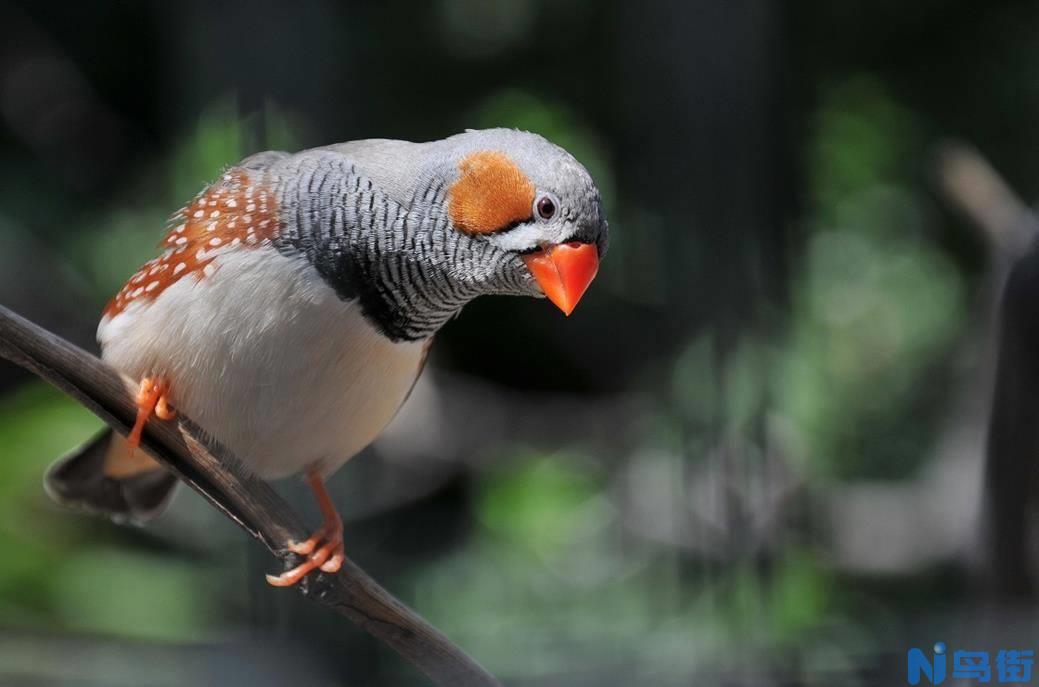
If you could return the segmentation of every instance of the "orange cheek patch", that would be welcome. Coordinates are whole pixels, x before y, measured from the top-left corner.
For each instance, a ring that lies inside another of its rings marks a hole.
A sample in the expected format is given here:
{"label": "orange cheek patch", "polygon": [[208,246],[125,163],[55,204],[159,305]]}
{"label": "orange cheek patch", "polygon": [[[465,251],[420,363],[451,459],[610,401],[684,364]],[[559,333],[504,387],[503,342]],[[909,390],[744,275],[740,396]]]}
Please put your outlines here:
{"label": "orange cheek patch", "polygon": [[466,233],[479,234],[494,232],[515,223],[529,219],[532,215],[532,208],[536,188],[508,156],[498,151],[478,151],[467,156],[459,163],[460,177],[448,190],[450,217],[455,226]]}
{"label": "orange cheek patch", "polygon": [[153,299],[182,278],[189,276],[198,279],[211,275],[216,268],[213,262],[218,253],[226,249],[244,249],[261,246],[276,236],[279,228],[277,205],[274,197],[264,179],[255,179],[246,171],[233,169],[224,174],[220,181],[209,187],[172,218],[173,227],[162,241],[163,254],[142,266],[105,307],[103,314],[110,317],[122,312],[130,303],[140,299]]}

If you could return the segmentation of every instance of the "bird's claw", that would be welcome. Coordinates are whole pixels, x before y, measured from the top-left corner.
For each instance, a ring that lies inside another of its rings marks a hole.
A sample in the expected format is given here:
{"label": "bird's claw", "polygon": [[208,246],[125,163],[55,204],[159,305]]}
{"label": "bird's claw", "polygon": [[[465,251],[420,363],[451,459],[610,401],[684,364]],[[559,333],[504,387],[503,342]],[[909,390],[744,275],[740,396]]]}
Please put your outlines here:
{"label": "bird's claw", "polygon": [[319,569],[323,572],[330,573],[338,572],[345,558],[342,526],[333,524],[324,526],[311,537],[302,542],[289,544],[288,548],[291,552],[301,555],[306,555],[307,559],[299,565],[279,575],[266,575],[267,582],[273,586],[284,587],[296,584],[312,571]]}
{"label": "bird's claw", "polygon": [[176,412],[169,406],[168,397],[170,390],[170,382],[165,377],[144,377],[141,382],[136,399],[138,411],[134,426],[126,437],[131,451],[139,446],[145,424],[152,414],[161,420],[169,420],[176,417]]}

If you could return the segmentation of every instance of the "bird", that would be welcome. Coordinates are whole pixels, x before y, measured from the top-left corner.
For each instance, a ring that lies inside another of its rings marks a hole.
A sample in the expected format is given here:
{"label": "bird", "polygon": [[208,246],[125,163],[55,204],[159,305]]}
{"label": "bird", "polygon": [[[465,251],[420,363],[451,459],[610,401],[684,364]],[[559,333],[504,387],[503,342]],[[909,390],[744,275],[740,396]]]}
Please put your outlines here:
{"label": "bird", "polygon": [[344,562],[343,523],[325,485],[329,476],[376,438],[405,401],[423,369],[434,335],[472,300],[483,295],[543,296],[569,316],[595,277],[608,243],[608,224],[599,190],[586,168],[567,151],[535,133],[501,128],[467,131],[428,143],[371,138],[293,152],[259,152],[229,167],[170,219],[158,256],[144,264],[105,306],[97,331],[102,360],[138,383],[136,423],[125,437],[109,429],[54,464],[45,475],[45,490],[62,504],[140,524],[162,513],[178,480],[138,448],[145,423],[170,421],[181,411],[240,459],[245,470],[267,481],[301,475],[312,489],[323,523],[308,539],[289,544],[304,562],[266,581],[275,586],[293,586],[314,570],[336,573]]}

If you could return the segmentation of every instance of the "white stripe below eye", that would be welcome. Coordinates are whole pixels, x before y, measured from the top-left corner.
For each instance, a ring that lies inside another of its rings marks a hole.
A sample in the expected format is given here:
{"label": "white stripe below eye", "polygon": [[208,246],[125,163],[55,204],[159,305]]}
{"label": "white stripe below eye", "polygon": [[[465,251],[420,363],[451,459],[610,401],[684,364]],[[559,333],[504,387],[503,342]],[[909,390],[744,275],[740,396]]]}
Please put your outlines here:
{"label": "white stripe below eye", "polygon": [[544,244],[551,244],[564,242],[574,233],[575,228],[573,224],[558,222],[539,222],[535,221],[521,225],[504,233],[488,234],[484,235],[489,243],[500,249],[508,251],[527,251]]}

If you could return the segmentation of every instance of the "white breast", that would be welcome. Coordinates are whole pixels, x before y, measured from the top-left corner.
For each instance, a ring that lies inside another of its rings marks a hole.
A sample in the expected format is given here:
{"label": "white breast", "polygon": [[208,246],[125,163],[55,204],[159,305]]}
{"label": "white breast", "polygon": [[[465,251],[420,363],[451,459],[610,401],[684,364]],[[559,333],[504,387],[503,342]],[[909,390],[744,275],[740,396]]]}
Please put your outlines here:
{"label": "white breast", "polygon": [[202,425],[260,476],[272,480],[316,466],[328,475],[372,441],[392,418],[412,387],[423,361],[425,342],[393,343],[374,329],[363,317],[356,302],[343,302],[305,260],[285,257],[268,248],[225,253],[216,260],[216,271],[201,282],[186,277],[168,288],[153,301],[135,301],[115,317],[103,319],[97,333],[105,360],[135,379],[150,375],[164,375],[171,381],[171,403]]}

